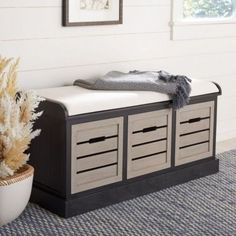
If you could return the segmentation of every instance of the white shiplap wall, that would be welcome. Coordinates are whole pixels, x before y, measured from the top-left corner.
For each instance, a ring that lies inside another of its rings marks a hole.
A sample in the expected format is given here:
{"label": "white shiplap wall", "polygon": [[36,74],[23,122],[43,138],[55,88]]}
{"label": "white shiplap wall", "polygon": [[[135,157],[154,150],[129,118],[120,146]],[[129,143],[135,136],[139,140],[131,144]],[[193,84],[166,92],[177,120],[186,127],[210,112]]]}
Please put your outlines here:
{"label": "white shiplap wall", "polygon": [[6,56],[21,57],[21,62],[19,74],[19,85],[26,88],[37,88],[50,87],[71,84],[75,78],[87,78],[101,75],[110,70],[116,70],[127,71],[135,69],[146,70],[158,70],[163,69],[175,73],[182,73],[194,78],[198,78],[206,80],[214,80],[222,86],[224,95],[220,98],[219,105],[218,140],[228,139],[236,136],[236,100],[235,83],[236,69],[235,65],[236,57],[236,38],[218,38],[191,40],[171,41],[169,22],[171,18],[171,0],[124,0],[124,21],[123,25],[85,27],[72,27],[66,28],[61,26],[61,0],[0,0],[0,54]]}

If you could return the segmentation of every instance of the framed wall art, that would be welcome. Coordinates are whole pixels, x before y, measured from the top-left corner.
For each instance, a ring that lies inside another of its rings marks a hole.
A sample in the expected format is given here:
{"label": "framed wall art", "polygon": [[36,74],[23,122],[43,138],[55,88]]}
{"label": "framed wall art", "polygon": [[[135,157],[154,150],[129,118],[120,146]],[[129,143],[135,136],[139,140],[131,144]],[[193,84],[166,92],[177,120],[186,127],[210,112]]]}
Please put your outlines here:
{"label": "framed wall art", "polygon": [[123,6],[123,0],[63,0],[63,26],[80,26],[99,25],[122,24]]}

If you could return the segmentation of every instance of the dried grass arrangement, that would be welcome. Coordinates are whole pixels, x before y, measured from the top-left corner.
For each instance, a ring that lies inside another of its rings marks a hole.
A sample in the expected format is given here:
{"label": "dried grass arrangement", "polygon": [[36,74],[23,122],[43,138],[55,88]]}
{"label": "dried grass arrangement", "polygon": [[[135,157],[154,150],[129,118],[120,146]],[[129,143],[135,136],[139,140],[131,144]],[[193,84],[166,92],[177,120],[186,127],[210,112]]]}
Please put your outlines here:
{"label": "dried grass arrangement", "polygon": [[33,125],[36,119],[41,116],[42,112],[36,112],[37,107],[44,98],[37,96],[35,92],[30,90],[26,91],[20,91],[17,87],[16,78],[17,80],[17,68],[20,60],[15,60],[0,57],[0,180],[13,175],[22,167],[25,165],[29,158],[29,156],[26,152],[29,147],[31,140],[40,134],[40,130],[33,131]]}

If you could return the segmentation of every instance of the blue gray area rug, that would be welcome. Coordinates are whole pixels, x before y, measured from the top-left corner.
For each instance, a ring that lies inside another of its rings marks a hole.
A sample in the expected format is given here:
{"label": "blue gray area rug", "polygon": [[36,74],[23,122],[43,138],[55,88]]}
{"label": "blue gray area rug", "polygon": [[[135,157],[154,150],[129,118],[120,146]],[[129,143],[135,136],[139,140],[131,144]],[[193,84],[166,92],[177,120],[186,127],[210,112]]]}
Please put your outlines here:
{"label": "blue gray area rug", "polygon": [[220,172],[214,175],[209,176],[167,189],[130,200],[68,219],[61,218],[33,204],[29,204],[23,214],[16,220],[0,229],[0,236],[22,236],[26,235],[33,236],[68,236],[72,235],[93,236],[101,235],[110,236],[122,235],[127,236],[188,236],[194,235],[199,236],[231,236],[236,235],[236,149],[219,155],[220,163]]}

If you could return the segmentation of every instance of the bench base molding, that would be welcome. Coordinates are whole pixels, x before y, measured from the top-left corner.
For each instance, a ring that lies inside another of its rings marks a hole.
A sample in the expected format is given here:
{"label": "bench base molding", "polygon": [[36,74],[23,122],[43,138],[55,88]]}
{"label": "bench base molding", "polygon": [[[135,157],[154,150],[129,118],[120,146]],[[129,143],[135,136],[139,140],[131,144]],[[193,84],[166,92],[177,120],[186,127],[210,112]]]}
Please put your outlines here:
{"label": "bench base molding", "polygon": [[219,170],[219,160],[214,157],[211,157],[206,159],[181,166],[168,169],[143,176],[137,178],[98,189],[97,191],[90,194],[81,194],[80,197],[72,196],[71,198],[65,199],[58,196],[42,185],[40,187],[35,181],[31,197],[31,202],[36,203],[45,208],[63,217],[67,218],[106,206],[153,192],[179,184],[181,184],[194,179],[217,173]]}

